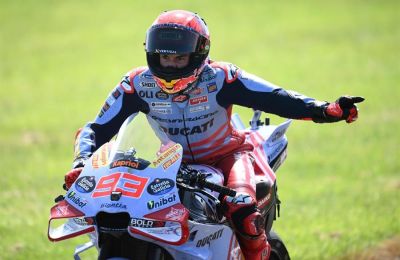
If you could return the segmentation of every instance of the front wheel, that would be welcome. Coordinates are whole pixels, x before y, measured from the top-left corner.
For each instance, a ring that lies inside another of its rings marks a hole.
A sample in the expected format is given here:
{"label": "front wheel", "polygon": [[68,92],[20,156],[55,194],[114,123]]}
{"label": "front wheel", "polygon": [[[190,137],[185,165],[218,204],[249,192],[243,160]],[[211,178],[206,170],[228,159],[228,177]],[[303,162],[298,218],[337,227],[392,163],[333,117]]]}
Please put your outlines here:
{"label": "front wheel", "polygon": [[271,230],[268,234],[267,239],[271,247],[270,260],[290,260],[290,257],[287,249],[282,240],[278,235],[277,233]]}

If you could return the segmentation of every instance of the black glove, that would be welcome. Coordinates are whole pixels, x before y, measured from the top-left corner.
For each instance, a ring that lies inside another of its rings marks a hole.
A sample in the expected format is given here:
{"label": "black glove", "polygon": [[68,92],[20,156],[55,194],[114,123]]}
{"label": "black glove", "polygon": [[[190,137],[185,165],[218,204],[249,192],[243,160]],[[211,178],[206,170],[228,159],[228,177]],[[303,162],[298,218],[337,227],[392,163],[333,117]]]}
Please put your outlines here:
{"label": "black glove", "polygon": [[364,101],[364,97],[342,96],[333,103],[327,104],[324,108],[324,114],[325,118],[324,122],[336,122],[344,119],[347,123],[351,123],[357,120],[358,116],[358,110],[356,104]]}

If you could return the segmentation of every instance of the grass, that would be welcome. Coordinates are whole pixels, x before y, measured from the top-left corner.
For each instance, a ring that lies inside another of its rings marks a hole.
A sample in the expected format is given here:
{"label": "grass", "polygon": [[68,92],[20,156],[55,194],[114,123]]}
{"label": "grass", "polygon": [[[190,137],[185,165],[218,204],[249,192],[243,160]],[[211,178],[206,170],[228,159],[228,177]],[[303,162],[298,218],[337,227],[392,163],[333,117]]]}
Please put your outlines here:
{"label": "grass", "polygon": [[[343,94],[363,95],[367,100],[360,105],[360,119],[350,126],[344,123],[322,125],[297,121],[289,129],[289,157],[278,172],[279,190],[282,203],[281,217],[273,226],[286,242],[293,259],[321,259],[348,258],[400,235],[400,202],[399,124],[400,36],[398,12],[400,5],[399,1],[293,1],[287,2],[241,1],[142,1],[22,1],[2,0],[0,5],[0,164],[2,169],[0,187],[0,259],[70,259],[78,239],[52,244],[46,238],[48,213],[55,196],[61,192],[63,174],[70,168],[72,157],[72,146],[75,130],[94,118],[109,92],[124,73],[133,67],[146,64],[142,45],[146,29],[162,10],[179,8],[196,11],[205,18],[210,28],[212,40],[211,57],[216,60],[232,61],[242,68],[288,89],[293,89],[319,99],[331,101]],[[237,108],[246,122],[249,110]],[[272,115],[272,122],[277,123],[283,120]]]}

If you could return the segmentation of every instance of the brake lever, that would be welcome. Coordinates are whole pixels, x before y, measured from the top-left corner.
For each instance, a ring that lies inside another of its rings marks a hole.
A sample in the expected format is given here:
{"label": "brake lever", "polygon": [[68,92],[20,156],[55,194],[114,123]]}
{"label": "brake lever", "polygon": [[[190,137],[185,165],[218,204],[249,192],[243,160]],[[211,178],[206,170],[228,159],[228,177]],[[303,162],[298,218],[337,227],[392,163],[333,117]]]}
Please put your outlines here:
{"label": "brake lever", "polygon": [[62,195],[60,195],[58,196],[54,199],[55,204],[56,203],[57,203],[65,199],[66,198]]}

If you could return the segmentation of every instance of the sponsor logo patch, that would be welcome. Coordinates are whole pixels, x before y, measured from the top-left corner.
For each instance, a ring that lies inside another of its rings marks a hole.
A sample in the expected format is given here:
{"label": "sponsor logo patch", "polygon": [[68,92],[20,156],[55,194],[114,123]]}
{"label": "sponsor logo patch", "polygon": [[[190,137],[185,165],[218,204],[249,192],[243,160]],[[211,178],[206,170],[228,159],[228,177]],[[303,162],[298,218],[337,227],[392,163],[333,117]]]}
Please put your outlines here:
{"label": "sponsor logo patch", "polygon": [[174,97],[173,96],[172,101],[175,102],[181,103],[185,101],[190,97],[187,95],[179,95]]}
{"label": "sponsor logo patch", "polygon": [[192,106],[201,104],[202,103],[208,102],[208,96],[205,95],[203,96],[192,98],[189,100],[189,104]]}
{"label": "sponsor logo patch", "polygon": [[75,191],[72,191],[68,193],[67,196],[74,204],[81,208],[84,208],[82,207],[86,206],[87,202],[86,200],[78,196],[77,196]]}
{"label": "sponsor logo patch", "polygon": [[153,111],[157,113],[164,114],[172,114],[172,109],[168,108],[152,108],[152,112]]}
{"label": "sponsor logo patch", "polygon": [[156,83],[154,82],[148,82],[142,81],[141,83],[140,81],[140,86],[144,88],[154,88],[156,87]]}
{"label": "sponsor logo patch", "polygon": [[154,95],[152,91],[145,91],[141,90],[140,92],[139,90],[139,96],[143,98],[154,98]]}
{"label": "sponsor logo patch", "polygon": [[189,111],[192,113],[205,111],[206,110],[210,109],[210,106],[208,105],[199,105],[201,106],[190,107]]}
{"label": "sponsor logo patch", "polygon": [[156,179],[148,185],[147,190],[148,193],[152,195],[162,195],[172,190],[175,185],[174,181],[170,179],[165,178],[159,179],[158,178]]}
{"label": "sponsor logo patch", "polygon": [[127,205],[119,203],[102,203],[100,207],[101,208],[112,208],[127,209]]}
{"label": "sponsor logo patch", "polygon": [[171,107],[171,102],[151,102],[151,106],[154,107]]}
{"label": "sponsor logo patch", "polygon": [[176,201],[176,196],[177,195],[174,194],[164,197],[161,198],[157,201],[152,200],[147,202],[147,207],[149,210],[156,209],[160,207],[164,206],[168,204]]}
{"label": "sponsor logo patch", "polygon": [[135,227],[147,228],[151,228],[153,227],[155,222],[151,220],[138,218],[132,218],[130,222],[130,226]]}
{"label": "sponsor logo patch", "polygon": [[135,161],[125,160],[119,160],[111,163],[110,168],[123,167],[127,167],[137,169],[141,168],[139,162]]}
{"label": "sponsor logo patch", "polygon": [[93,191],[96,185],[95,177],[93,176],[83,176],[85,177],[78,178],[76,182],[75,183],[75,188],[76,188],[78,192],[85,193],[89,193]]}
{"label": "sponsor logo patch", "polygon": [[159,92],[156,92],[155,97],[156,95],[156,98],[160,99],[165,100],[169,98],[169,95],[168,94],[161,91],[157,91]]}
{"label": "sponsor logo patch", "polygon": [[212,83],[207,84],[207,88],[209,94],[210,93],[217,91],[217,87],[216,82],[212,82]]}

